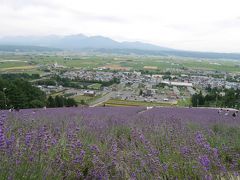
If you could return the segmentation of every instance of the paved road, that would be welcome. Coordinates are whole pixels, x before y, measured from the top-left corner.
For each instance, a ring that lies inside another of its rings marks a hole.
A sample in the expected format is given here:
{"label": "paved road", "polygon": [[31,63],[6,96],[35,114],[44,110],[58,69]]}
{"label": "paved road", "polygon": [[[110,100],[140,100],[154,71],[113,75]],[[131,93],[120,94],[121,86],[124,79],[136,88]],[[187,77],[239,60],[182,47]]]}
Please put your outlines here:
{"label": "paved road", "polygon": [[116,97],[116,92],[109,92],[109,93],[100,98],[97,99],[93,102],[91,102],[90,107],[94,107],[102,104],[105,102],[106,102],[112,98]]}
{"label": "paved road", "polygon": [[102,104],[105,102],[106,102],[112,98],[116,98],[119,93],[121,93],[121,92],[124,87],[124,85],[122,84],[118,84],[117,87],[118,91],[116,92],[114,92],[112,91],[100,98],[99,98],[90,104],[90,107],[94,107]]}

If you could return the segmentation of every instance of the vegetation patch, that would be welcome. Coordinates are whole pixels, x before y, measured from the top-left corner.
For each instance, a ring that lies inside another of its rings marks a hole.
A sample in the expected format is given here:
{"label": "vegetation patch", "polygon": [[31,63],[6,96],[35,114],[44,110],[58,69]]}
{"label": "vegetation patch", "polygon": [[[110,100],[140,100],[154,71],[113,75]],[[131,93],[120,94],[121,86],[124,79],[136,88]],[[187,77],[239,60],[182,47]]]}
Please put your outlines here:
{"label": "vegetation patch", "polygon": [[176,106],[176,103],[166,102],[156,103],[158,102],[150,102],[138,101],[124,100],[112,99],[105,102],[105,105],[110,106]]}

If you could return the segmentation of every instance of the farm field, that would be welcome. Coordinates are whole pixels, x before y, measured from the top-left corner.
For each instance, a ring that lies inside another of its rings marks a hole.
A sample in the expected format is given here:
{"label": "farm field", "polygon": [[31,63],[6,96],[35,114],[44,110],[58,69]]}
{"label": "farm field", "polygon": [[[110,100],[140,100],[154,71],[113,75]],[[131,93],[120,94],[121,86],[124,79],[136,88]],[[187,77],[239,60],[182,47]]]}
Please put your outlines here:
{"label": "farm field", "polygon": [[[152,56],[145,56],[123,55],[110,55],[106,56],[102,54],[96,55],[81,55],[69,54],[68,59],[66,59],[64,54],[56,54],[55,53],[42,55],[40,54],[6,54],[0,55],[0,70],[5,72],[11,70],[18,70],[25,66],[31,66],[37,65],[42,66],[51,65],[55,63],[62,66],[66,68],[83,68],[90,69],[106,67],[115,70],[160,70],[158,71],[169,69],[179,69],[186,68],[204,70],[211,70],[233,72],[238,72],[240,69],[239,62],[234,60],[221,60],[195,59],[187,58]],[[25,68],[26,72],[31,70]],[[14,62],[10,60],[18,60]],[[35,68],[36,72],[39,68]]]}
{"label": "farm field", "polygon": [[181,108],[167,107],[149,109],[142,107],[110,107],[76,108],[41,109],[28,109],[17,112],[0,111],[0,179],[235,179],[239,178],[240,168],[240,116],[232,117],[233,111],[228,112],[224,110],[220,113],[215,109],[193,108]]}
{"label": "farm field", "polygon": [[3,68],[0,70],[5,71],[11,71],[26,70],[31,70],[37,68],[34,66],[16,66],[14,67]]}

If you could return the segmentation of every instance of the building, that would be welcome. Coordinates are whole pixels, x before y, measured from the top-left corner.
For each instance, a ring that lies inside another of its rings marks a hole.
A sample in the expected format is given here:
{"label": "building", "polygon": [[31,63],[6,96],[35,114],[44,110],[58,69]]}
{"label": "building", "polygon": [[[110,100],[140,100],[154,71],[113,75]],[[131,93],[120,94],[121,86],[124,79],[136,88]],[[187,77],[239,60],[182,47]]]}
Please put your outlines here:
{"label": "building", "polygon": [[86,90],[85,92],[84,90],[84,95],[87,96],[93,96],[91,97],[95,96],[95,91],[90,90]]}
{"label": "building", "polygon": [[173,82],[163,81],[160,83],[166,84],[172,86],[180,86],[187,87],[191,87],[194,85],[192,83],[184,82]]}

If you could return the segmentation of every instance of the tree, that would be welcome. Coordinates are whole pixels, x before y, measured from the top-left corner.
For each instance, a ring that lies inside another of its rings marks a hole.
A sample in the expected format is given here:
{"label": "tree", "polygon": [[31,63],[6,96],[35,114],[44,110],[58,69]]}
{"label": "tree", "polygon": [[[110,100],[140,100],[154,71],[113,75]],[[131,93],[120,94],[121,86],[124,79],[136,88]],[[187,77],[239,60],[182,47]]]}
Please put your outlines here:
{"label": "tree", "polygon": [[56,107],[55,99],[51,96],[49,96],[47,100],[47,107],[51,107],[50,108]]}
{"label": "tree", "polygon": [[0,109],[4,109],[7,107],[5,106],[6,98],[5,93],[2,91],[0,91]]}
{"label": "tree", "polygon": [[30,106],[33,108],[41,108],[45,106],[45,103],[39,100],[34,100],[30,102]]}
{"label": "tree", "polygon": [[20,88],[18,84],[13,85],[12,83],[7,89],[6,91],[6,95],[8,98],[8,105],[9,107],[20,108],[28,108],[30,107],[28,103],[28,98],[21,88]]}
{"label": "tree", "polygon": [[198,96],[199,95],[196,94],[192,95],[191,102],[193,107],[197,107],[198,105]]}
{"label": "tree", "polygon": [[69,98],[65,99],[65,104],[68,108],[69,107],[77,106],[77,102],[72,98]]}
{"label": "tree", "polygon": [[4,94],[4,103],[5,105],[5,101],[8,107],[25,108],[31,108],[32,106],[31,101],[36,100],[42,101],[42,104],[45,103],[46,98],[45,93],[36,87],[33,86],[28,82],[22,79],[17,79],[18,75],[10,76],[5,79],[1,79],[0,77],[0,92],[2,89],[2,97]]}
{"label": "tree", "polygon": [[58,94],[55,98],[56,107],[63,107],[64,105],[64,98],[62,96],[58,96]]}
{"label": "tree", "polygon": [[161,78],[165,80],[166,79],[171,80],[172,79],[171,75],[165,75]]}
{"label": "tree", "polygon": [[205,104],[205,100],[204,95],[203,97],[201,90],[199,94],[197,94],[197,93],[193,95],[191,99],[192,105],[194,107],[203,106]]}
{"label": "tree", "polygon": [[205,98],[202,94],[202,91],[201,90],[198,96],[198,105],[202,106],[202,104],[203,106],[205,102]]}
{"label": "tree", "polygon": [[80,102],[80,104],[85,105],[86,104],[85,100],[82,99]]}
{"label": "tree", "polygon": [[224,101],[224,105],[227,107],[234,107],[236,102],[236,98],[237,98],[235,95],[235,90],[233,89],[226,89],[225,92]]}

